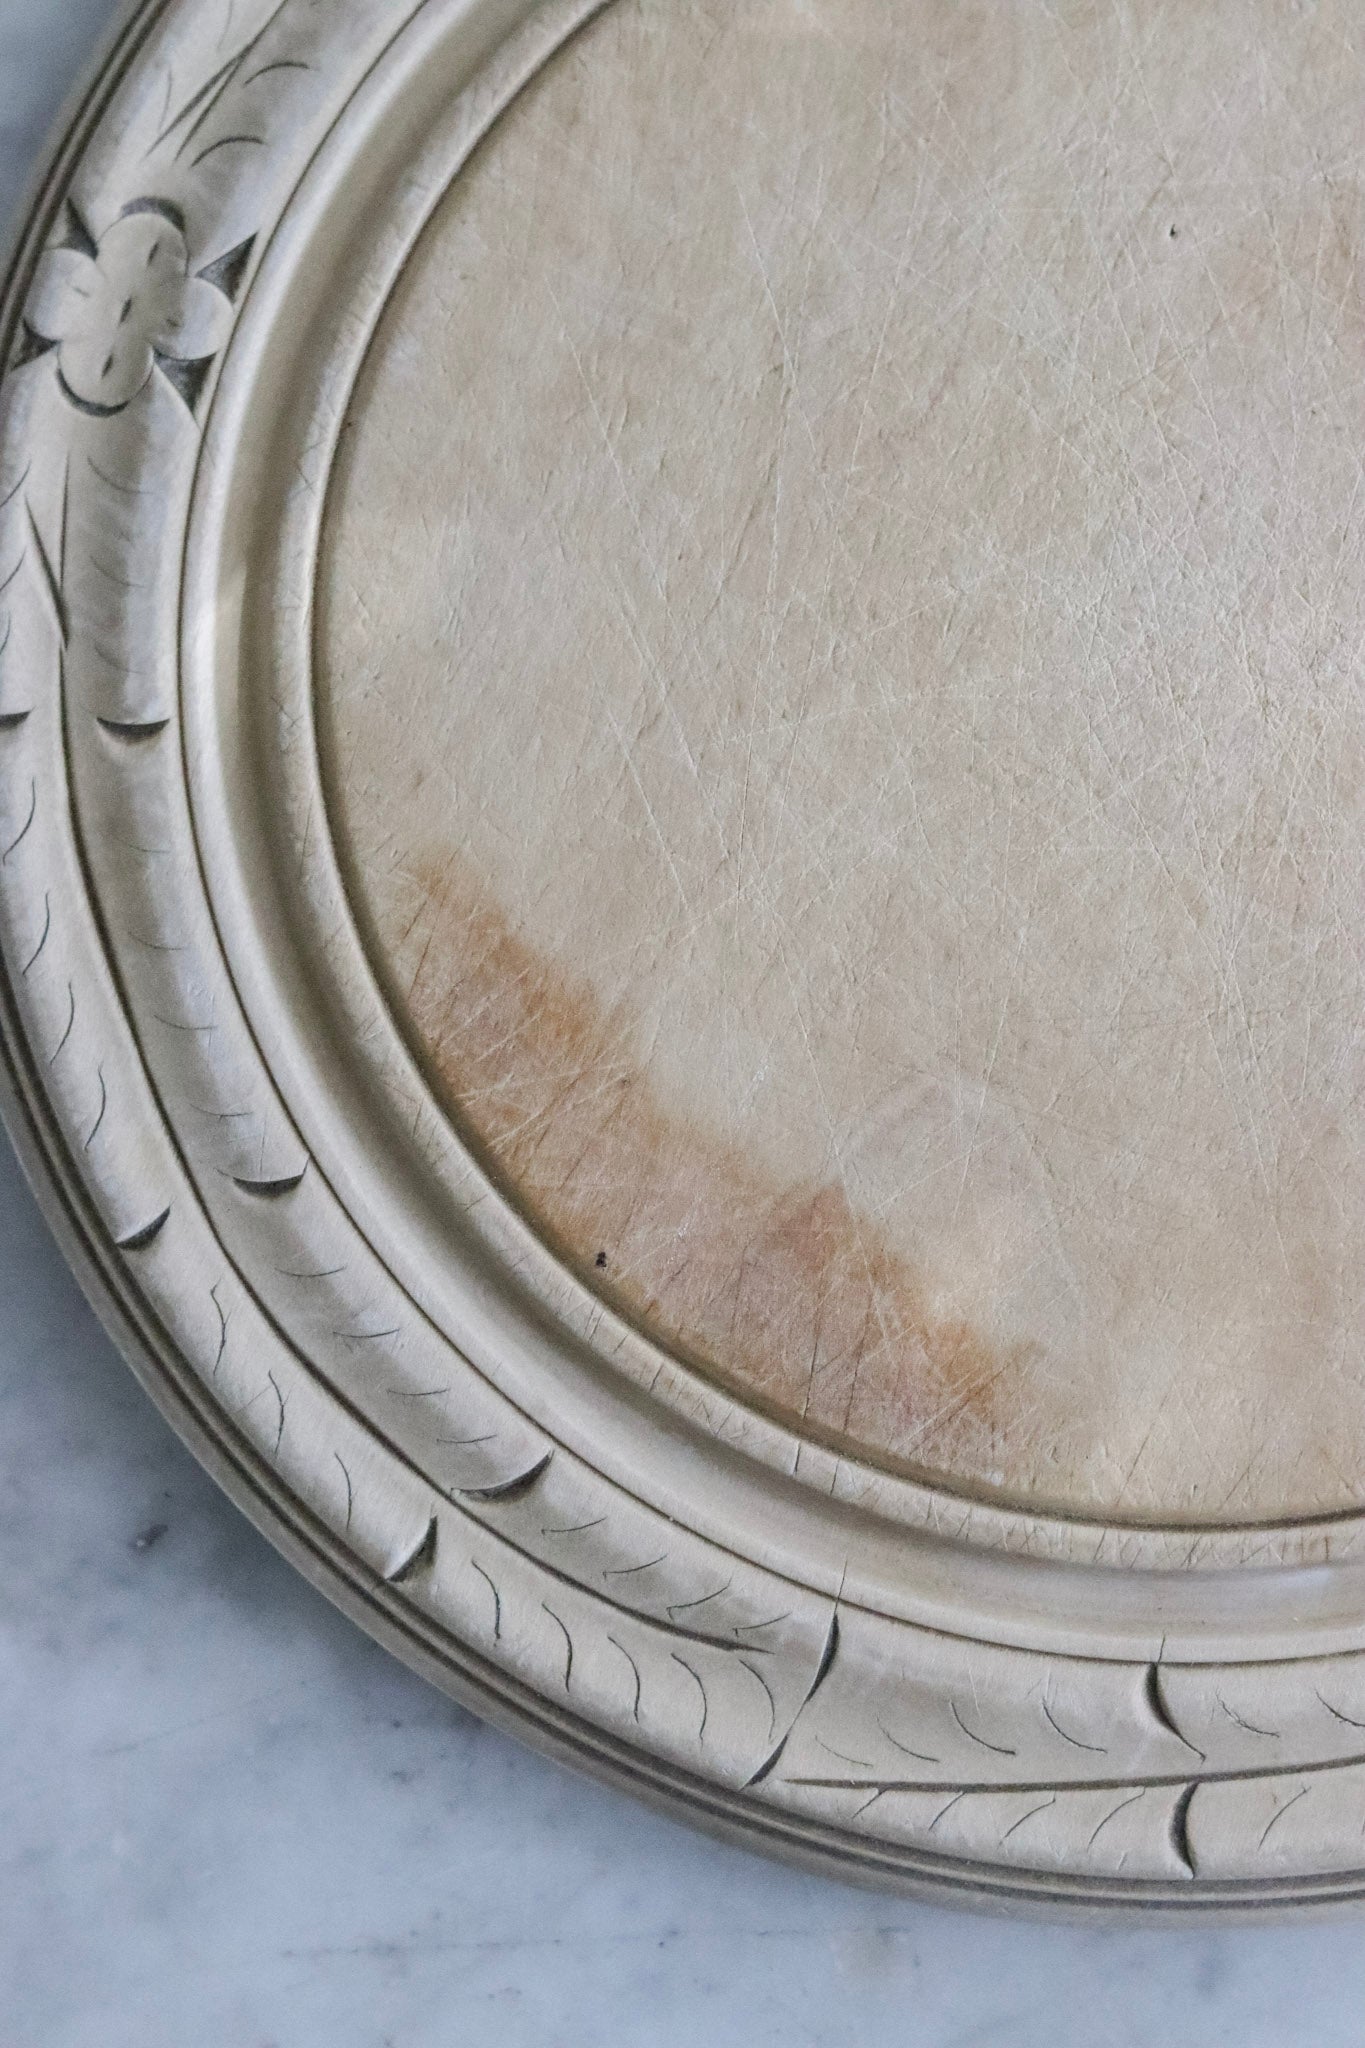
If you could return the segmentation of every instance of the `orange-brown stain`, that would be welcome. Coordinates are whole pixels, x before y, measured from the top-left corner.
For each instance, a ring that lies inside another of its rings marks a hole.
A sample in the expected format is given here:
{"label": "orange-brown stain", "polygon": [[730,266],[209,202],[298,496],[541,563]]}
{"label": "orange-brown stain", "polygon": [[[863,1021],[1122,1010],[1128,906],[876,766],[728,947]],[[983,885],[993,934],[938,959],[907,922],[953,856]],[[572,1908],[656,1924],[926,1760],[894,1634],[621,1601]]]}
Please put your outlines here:
{"label": "orange-brown stain", "polygon": [[384,933],[386,953],[409,963],[410,984],[398,994],[439,1092],[505,1192],[580,1276],[627,1317],[715,1380],[814,1438],[903,1469],[985,1473],[998,1464],[1008,1391],[1031,1346],[1002,1352],[964,1321],[935,1318],[912,1268],[853,1207],[841,1183],[781,1185],[765,1178],[738,1146],[658,1103],[641,1063],[631,1017],[608,1011],[592,989],[530,947],[486,894],[444,853],[407,870],[416,886],[404,930]]}

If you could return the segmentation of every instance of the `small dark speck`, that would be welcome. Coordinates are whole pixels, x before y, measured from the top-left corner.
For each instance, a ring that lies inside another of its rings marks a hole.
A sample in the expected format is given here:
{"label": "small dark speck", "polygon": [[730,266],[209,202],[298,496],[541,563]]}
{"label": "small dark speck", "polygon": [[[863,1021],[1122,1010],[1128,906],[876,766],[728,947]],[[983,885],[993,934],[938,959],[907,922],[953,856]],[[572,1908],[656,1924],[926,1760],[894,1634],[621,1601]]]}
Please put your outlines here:
{"label": "small dark speck", "polygon": [[131,1547],[136,1552],[144,1552],[152,1548],[166,1535],[169,1526],[165,1523],[153,1523],[145,1528],[133,1539]]}
{"label": "small dark speck", "polygon": [[1177,225],[1171,224],[1169,231],[1169,235],[1172,240],[1178,238],[1179,230]]}
{"label": "small dark speck", "polygon": [[595,1264],[599,1270],[606,1268],[608,1263],[607,1253],[600,1250],[596,1257]]}

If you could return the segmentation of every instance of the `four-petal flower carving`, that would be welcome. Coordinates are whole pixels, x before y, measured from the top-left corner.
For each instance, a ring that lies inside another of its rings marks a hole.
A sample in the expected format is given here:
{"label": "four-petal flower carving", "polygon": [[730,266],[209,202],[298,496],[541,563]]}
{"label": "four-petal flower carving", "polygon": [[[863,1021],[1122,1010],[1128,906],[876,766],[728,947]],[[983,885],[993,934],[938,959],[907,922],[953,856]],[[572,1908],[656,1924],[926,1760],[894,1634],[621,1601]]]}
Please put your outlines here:
{"label": "four-petal flower carving", "polygon": [[192,411],[207,372],[226,335],[232,305],[250,244],[192,276],[183,218],[170,202],[143,198],[128,205],[96,241],[73,205],[68,205],[66,238],[44,255],[35,280],[20,363],[55,351],[59,385],[69,401],[86,414],[107,418],[125,410],[160,369]]}

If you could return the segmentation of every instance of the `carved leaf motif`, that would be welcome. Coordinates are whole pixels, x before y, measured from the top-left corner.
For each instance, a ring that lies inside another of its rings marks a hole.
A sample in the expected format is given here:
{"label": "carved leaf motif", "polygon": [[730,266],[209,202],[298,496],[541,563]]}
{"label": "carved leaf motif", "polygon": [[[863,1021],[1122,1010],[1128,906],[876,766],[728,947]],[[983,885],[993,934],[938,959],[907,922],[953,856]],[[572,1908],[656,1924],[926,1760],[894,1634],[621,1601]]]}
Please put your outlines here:
{"label": "carved leaf motif", "polygon": [[[1228,1668],[1054,1657],[915,1628],[794,1583],[657,1514],[555,1441],[423,1320],[308,1159],[241,1015],[200,894],[173,720],[175,673],[139,670],[162,574],[178,576],[191,441],[136,443],[132,400],[159,371],[193,410],[249,278],[257,236],[271,233],[287,196],[269,188],[271,117],[315,63],[289,42],[297,8],[264,0],[233,34],[228,9],[199,8],[178,90],[156,112],[147,182],[94,194],[88,215],[68,202],[9,359],[36,386],[56,368],[73,397],[62,435],[26,441],[0,413],[0,934],[33,1065],[73,1154],[94,1219],[183,1366],[310,1528],[392,1620],[589,1733],[590,1742],[662,1758],[746,1802],[825,1821],[835,1834],[991,1867],[1185,1883],[1359,1868],[1365,1815],[1365,1659],[1342,1657]],[[128,442],[86,453],[125,409]],[[245,195],[262,210],[245,221],[215,202]]]}
{"label": "carved leaf motif", "polygon": [[[868,1835],[1044,1868],[1078,1867],[1152,1878],[1251,1876],[1265,1859],[1290,1868],[1297,1839],[1313,1869],[1326,1835],[1345,1868],[1360,1860],[1359,1826],[1365,1776],[1365,1659],[1304,1660],[1242,1672],[1219,1667],[1077,1663],[904,1629],[901,1663],[885,1665],[875,1689],[839,1674],[794,1730],[770,1793],[784,1800],[814,1796],[825,1810]],[[849,1615],[844,1626],[855,1653],[871,1654],[866,1616]]]}

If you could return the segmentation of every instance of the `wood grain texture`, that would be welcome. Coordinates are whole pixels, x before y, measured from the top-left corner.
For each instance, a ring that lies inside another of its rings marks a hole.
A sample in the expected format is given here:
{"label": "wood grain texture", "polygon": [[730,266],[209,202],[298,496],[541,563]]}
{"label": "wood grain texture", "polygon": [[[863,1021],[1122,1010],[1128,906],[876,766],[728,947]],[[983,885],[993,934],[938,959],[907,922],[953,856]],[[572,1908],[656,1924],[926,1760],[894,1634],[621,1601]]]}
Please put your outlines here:
{"label": "wood grain texture", "polygon": [[1365,352],[1359,284],[1361,36],[1343,7],[729,6],[622,0],[555,62],[507,115],[434,220],[390,304],[351,415],[325,556],[320,681],[337,816],[379,955],[417,1043],[512,1195],[617,1302],[716,1376],[815,1435],[866,1457],[1075,1511],[1218,1521],[1340,1509],[1358,1501],[1365,1436],[1360,905],[1362,898]]}
{"label": "wood grain texture", "polygon": [[[1324,1907],[1360,1896],[1365,1815],[1365,1526],[1322,1447],[1350,1471],[1352,1383],[1305,1312],[1297,1377],[1278,1361],[1271,1317],[1234,1377],[1212,1353],[1148,1409],[1184,1413],[1203,1465],[1178,1464],[1174,1423],[1120,1488],[1111,1453],[1139,1409],[1147,1366],[1102,1319],[1117,1158],[1133,1204],[1172,1194],[1209,1326],[1249,1259],[1214,1260],[1216,1208],[1265,1200],[1219,1133],[1265,1078],[1263,1144],[1315,1103],[1303,1140],[1342,1212],[1270,1204],[1281,1246],[1348,1244],[1350,775],[1349,558],[1320,584],[1347,437],[1310,423],[1355,401],[1323,193],[1354,203],[1341,111],[1356,55],[1350,24],[1329,6],[1261,17],[1253,53],[1211,0],[1222,86],[1171,10],[706,10],[506,0],[146,0],[60,142],[0,304],[0,1020],[7,1112],[85,1278],[150,1389],[244,1508],[349,1611],[438,1682],[537,1742],[712,1828],[868,1880],[1031,1908],[1219,1912]],[[1181,230],[1205,245],[1146,328],[1145,203],[1095,198],[1104,161],[1147,164],[1158,105]],[[1280,222],[1277,328],[1258,289],[1182,353],[1169,336],[1221,276],[1210,208],[1242,193],[1230,238]],[[1220,959],[1222,997],[1162,1095],[1145,1037],[1183,1046],[1205,954],[1174,948],[1177,899]],[[1148,468],[1137,474],[1096,241],[1147,373]],[[1052,1246],[1109,1336],[1088,1406]],[[1258,1388],[1282,1418],[1241,1491],[1209,1492],[1228,1443],[1249,1442]],[[990,378],[924,394],[922,367],[960,361],[959,313]],[[1157,1290],[1168,1217],[1133,1298],[1184,1313],[1195,1294]],[[1074,1092],[1027,1123],[1024,1077],[1057,1071]],[[1129,749],[1125,802],[1097,778],[1090,742]],[[1182,831],[1224,878],[1181,896]],[[1057,135],[1092,174],[1060,206]],[[1211,1031],[1227,1057],[1228,1110],[1199,1063]],[[1186,473],[1206,488],[1177,533],[1169,493]],[[906,586],[954,547],[966,582]],[[1267,1263],[1265,1298],[1289,1315],[1291,1265]],[[1113,1006],[1123,918],[1142,937]]]}

